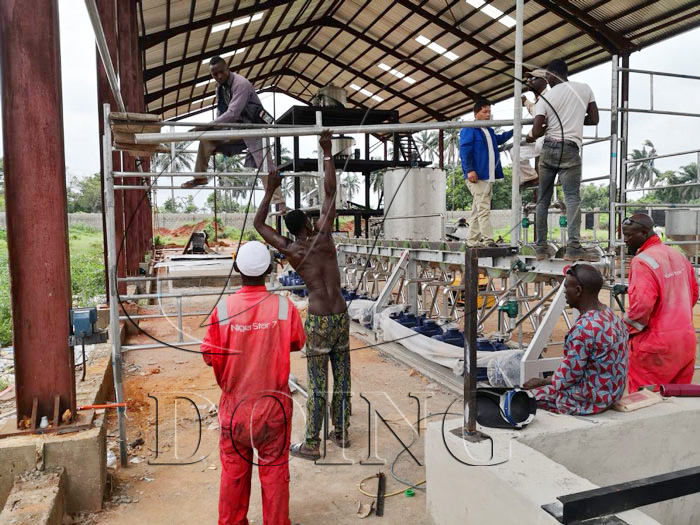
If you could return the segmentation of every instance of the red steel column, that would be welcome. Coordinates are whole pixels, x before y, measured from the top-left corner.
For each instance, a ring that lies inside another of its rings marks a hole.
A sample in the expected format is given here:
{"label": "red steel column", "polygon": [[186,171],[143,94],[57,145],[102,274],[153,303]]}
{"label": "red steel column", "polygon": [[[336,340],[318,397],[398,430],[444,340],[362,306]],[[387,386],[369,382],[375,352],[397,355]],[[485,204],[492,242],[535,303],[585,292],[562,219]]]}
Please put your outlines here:
{"label": "red steel column", "polygon": [[[139,49],[139,43],[136,0],[125,0],[117,3],[117,17],[119,30],[117,38],[119,61],[119,72],[121,92],[127,111],[140,113],[144,111],[145,105],[143,79]],[[126,234],[128,247],[127,260],[127,269],[130,275],[138,274],[138,264],[143,261],[147,245],[150,246],[151,229],[150,224],[150,207],[148,199],[144,199],[144,192],[132,190],[125,193],[125,222],[129,228]],[[136,158],[128,154],[124,154],[124,170],[133,172],[137,171]],[[126,179],[126,183],[130,185],[140,185],[140,177]],[[144,171],[148,171],[148,165],[143,165]]]}
{"label": "red steel column", "polygon": [[[103,111],[103,103],[109,103],[112,111],[120,111],[112,95],[103,64],[99,54],[96,50],[97,74],[98,122],[101,172],[103,171],[102,159]],[[95,0],[98,10],[106,41],[111,53],[114,69],[118,71],[117,57],[116,16],[113,0]],[[117,248],[119,251],[124,234],[124,191],[115,190],[115,206],[116,228]],[[118,277],[126,277],[126,245],[121,247],[118,263]],[[105,247],[105,268],[107,268],[107,251],[106,228],[104,224],[104,202],[103,204],[103,243]],[[113,153],[113,169],[117,171],[121,170],[120,153]],[[119,283],[118,288],[119,294],[126,295],[126,283]],[[108,275],[106,271],[106,296],[109,301],[109,290]],[[104,187],[100,195],[104,195]]]}
{"label": "red steel column", "polygon": [[2,113],[7,224],[11,285],[17,413],[18,420],[31,415],[33,398],[38,399],[38,415],[52,418],[54,395],[61,396],[61,412],[69,408],[75,414],[75,387],[73,355],[68,345],[71,290],[67,225],[59,29],[57,0],[34,0],[29,7],[24,0],[3,0],[0,4],[0,69],[2,73]]}

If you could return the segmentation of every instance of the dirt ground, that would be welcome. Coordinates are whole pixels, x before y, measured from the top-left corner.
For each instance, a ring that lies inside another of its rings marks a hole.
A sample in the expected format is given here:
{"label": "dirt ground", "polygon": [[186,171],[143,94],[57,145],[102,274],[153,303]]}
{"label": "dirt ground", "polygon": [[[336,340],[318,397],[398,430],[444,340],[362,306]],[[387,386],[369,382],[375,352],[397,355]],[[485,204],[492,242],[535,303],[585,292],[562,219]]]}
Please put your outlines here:
{"label": "dirt ground", "polygon": [[[101,513],[74,517],[77,523],[123,524],[144,523],[216,523],[220,469],[217,440],[219,431],[214,406],[218,406],[220,392],[211,369],[205,365],[195,346],[191,352],[169,349],[135,351],[125,354],[125,397],[129,404],[127,428],[129,444],[142,438],[144,444],[129,448],[129,467],[109,469],[113,491]],[[417,482],[425,480],[423,430],[419,438],[408,426],[417,420],[417,402],[408,397],[409,393],[421,399],[421,416],[444,412],[456,396],[433,384],[416,372],[382,355],[380,351],[352,337],[353,414],[350,431],[351,446],[343,458],[342,450],[329,443],[326,457],[316,464],[295,458],[290,460],[290,520],[301,524],[356,523],[358,502],[368,503],[372,500],[358,491],[359,481],[380,471],[387,476],[386,494],[408,488],[391,478],[390,464],[403,447],[381,421],[372,416],[372,433],[368,432],[369,413],[367,403],[358,396],[362,393],[407,446],[415,439],[410,449],[421,467],[405,452],[396,463],[395,472],[401,478]],[[390,523],[422,524],[425,513],[425,492],[417,489],[414,497],[408,498],[403,493],[386,499],[384,521]],[[173,340],[176,323],[162,319],[145,321],[140,325],[152,335]],[[304,427],[305,398],[295,392],[292,443],[302,440]],[[254,468],[249,519],[251,523],[262,523],[261,493],[257,473]],[[304,385],[306,377],[306,360],[296,352],[291,359],[291,371]],[[184,332],[195,337],[203,337],[202,317],[185,317]],[[108,429],[108,448],[118,453],[116,420],[111,417]],[[202,415],[202,438],[198,449],[198,420],[193,405],[186,401],[174,401],[177,396],[190,397]],[[155,400],[148,395],[158,397],[158,459],[156,455]],[[376,493],[377,480],[373,478],[362,485],[367,492]],[[140,344],[150,341],[146,335],[130,337],[129,344]],[[176,465],[155,465],[150,463],[184,463]],[[322,463],[348,463],[341,466]],[[428,418],[438,421],[441,416]],[[459,414],[460,408],[451,410]]]}
{"label": "dirt ground", "polygon": [[[109,479],[112,491],[101,513],[73,517],[75,523],[123,524],[144,523],[216,523],[220,469],[218,450],[218,424],[216,414],[220,392],[212,372],[194,346],[187,351],[172,349],[133,351],[124,355],[125,397],[129,404],[127,428],[129,446],[129,466],[109,468]],[[403,447],[380,420],[370,413],[365,397],[406,445],[414,441],[409,450],[420,465],[404,452],[395,465],[395,475],[415,483],[425,479],[423,431],[425,420],[421,423],[420,437],[408,426],[417,420],[417,403],[408,397],[409,393],[421,399],[420,417],[437,414],[427,419],[438,421],[456,396],[382,353],[380,348],[367,348],[363,341],[351,337],[352,360],[353,414],[350,431],[352,445],[343,456],[342,451],[329,442],[325,458],[317,463],[292,458],[290,462],[290,517],[293,524],[356,524],[358,502],[368,503],[373,499],[360,493],[358,486],[360,481],[381,471],[387,476],[387,493],[400,491],[398,495],[387,498],[384,519],[371,516],[367,520],[383,519],[388,523],[422,524],[425,518],[425,492],[417,489],[410,499],[401,492],[407,487],[391,478],[390,465]],[[142,321],[141,328],[153,336],[171,341],[177,336],[177,320],[172,318]],[[295,392],[292,443],[302,440],[305,414],[305,397]],[[262,523],[261,490],[254,468],[249,516],[250,523]],[[184,336],[201,340],[204,334],[203,317],[184,317]],[[303,385],[306,379],[306,360],[296,352],[291,359],[291,371]],[[199,312],[209,309],[216,298],[187,299],[186,310]],[[108,448],[118,454],[116,418],[108,419]],[[567,329],[562,319],[554,330],[553,340],[562,342]],[[152,342],[147,335],[130,336],[129,345]],[[376,478],[367,481],[362,487],[371,494],[376,493]],[[200,424],[193,403],[197,406],[202,419],[201,441],[197,447]],[[448,418],[459,417],[460,407],[457,401]],[[524,324],[524,338],[528,341],[532,334],[531,326]],[[156,312],[158,307],[139,307],[139,313]],[[158,398],[158,443],[156,447],[156,402]],[[551,347],[549,355],[560,355],[562,347]],[[495,317],[486,326],[487,331],[495,330]],[[696,326],[700,326],[700,314],[696,313]],[[193,401],[175,400],[179,395]],[[694,381],[700,384],[700,371]],[[342,466],[324,463],[348,463]]]}

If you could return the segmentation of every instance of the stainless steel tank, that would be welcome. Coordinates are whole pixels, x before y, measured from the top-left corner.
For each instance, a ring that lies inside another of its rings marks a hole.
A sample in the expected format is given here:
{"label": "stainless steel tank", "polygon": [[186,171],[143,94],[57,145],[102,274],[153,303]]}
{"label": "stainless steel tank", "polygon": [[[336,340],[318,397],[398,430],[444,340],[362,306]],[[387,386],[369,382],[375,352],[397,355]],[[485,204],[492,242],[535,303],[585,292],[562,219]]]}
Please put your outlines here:
{"label": "stainless steel tank", "polygon": [[384,208],[385,212],[384,235],[385,239],[425,240],[438,241],[443,239],[444,219],[446,208],[446,174],[444,170],[433,168],[394,168],[386,171],[384,177]]}
{"label": "stainless steel tank", "polygon": [[[675,241],[692,241],[697,240],[700,235],[700,211],[689,209],[684,210],[667,210],[665,220],[666,235],[668,239]],[[700,248],[700,243],[697,244],[692,243],[679,245],[687,255],[692,257],[697,255]]]}

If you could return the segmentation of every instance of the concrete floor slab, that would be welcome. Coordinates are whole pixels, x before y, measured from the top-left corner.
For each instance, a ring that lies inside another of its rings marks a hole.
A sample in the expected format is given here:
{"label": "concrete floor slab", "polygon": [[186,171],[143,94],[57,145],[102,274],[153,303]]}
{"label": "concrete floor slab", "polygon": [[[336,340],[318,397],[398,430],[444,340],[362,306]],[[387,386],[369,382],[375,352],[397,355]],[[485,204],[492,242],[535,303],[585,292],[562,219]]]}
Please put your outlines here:
{"label": "concrete floor slab", "polygon": [[[700,428],[700,398],[670,398],[661,403],[630,413],[611,411],[588,417],[574,417],[538,411],[534,422],[521,431],[483,429],[494,441],[493,457],[488,462],[491,466],[483,466],[484,460],[491,457],[490,443],[469,444],[466,448],[463,440],[448,431],[461,425],[461,419],[446,422],[444,432],[441,423],[430,423],[426,437],[426,454],[428,489],[428,514],[433,523],[452,523],[457,519],[467,519],[467,523],[481,523],[477,516],[484,517],[484,522],[513,523],[555,523],[541,513],[540,505],[555,502],[558,496],[697,466],[700,462],[700,450],[696,444]],[[648,519],[681,525],[695,524],[700,513],[700,493],[640,508],[629,519],[620,517],[629,523],[649,523]],[[462,501],[460,505],[449,505],[449,501]]]}

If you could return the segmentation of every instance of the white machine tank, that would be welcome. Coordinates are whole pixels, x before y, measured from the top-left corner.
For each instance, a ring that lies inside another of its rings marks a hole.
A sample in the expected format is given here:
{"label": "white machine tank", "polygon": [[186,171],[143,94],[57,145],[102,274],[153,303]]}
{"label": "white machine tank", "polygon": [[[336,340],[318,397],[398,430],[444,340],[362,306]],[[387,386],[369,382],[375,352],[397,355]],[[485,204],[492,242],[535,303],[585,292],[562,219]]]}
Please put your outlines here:
{"label": "white machine tank", "polygon": [[[665,213],[665,223],[666,235],[669,240],[686,242],[700,240],[700,211],[691,209],[667,210]],[[680,245],[680,247],[690,258],[698,255],[700,248],[700,242],[697,244],[691,243]]]}
{"label": "white machine tank", "polygon": [[384,206],[386,219],[384,223],[384,238],[389,239],[438,241],[443,238],[444,218],[446,207],[446,174],[444,170],[433,168],[394,168],[386,171],[384,177]]}

